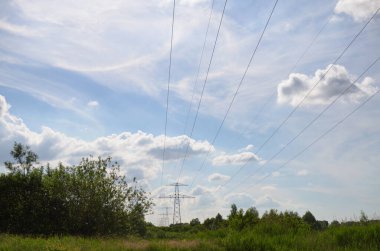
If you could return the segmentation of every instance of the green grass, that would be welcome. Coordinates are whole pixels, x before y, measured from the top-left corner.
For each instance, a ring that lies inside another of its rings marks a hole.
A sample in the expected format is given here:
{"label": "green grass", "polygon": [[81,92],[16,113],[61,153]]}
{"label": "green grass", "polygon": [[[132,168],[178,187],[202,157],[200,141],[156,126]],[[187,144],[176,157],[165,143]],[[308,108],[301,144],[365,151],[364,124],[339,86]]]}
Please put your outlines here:
{"label": "green grass", "polygon": [[157,239],[147,240],[139,238],[84,238],[71,236],[67,237],[51,237],[47,238],[33,237],[26,237],[11,235],[0,235],[0,251],[11,250],[19,251],[26,250],[57,251],[83,251],[92,250],[99,251],[138,250],[222,250],[221,248],[210,241],[198,240],[186,240],[188,239],[180,240],[176,239],[168,240],[161,240]]}
{"label": "green grass", "polygon": [[226,228],[212,231],[208,230],[187,232],[177,232],[163,231],[159,229],[146,238],[120,237],[97,237],[85,238],[72,236],[62,237],[31,237],[12,235],[0,235],[0,251],[5,250],[37,250],[56,251],[71,250],[75,251],[98,250],[189,250],[298,250],[380,250],[380,223],[372,223],[374,224],[330,227],[323,231],[313,231],[309,229],[304,229],[301,231],[288,231],[279,225],[263,226],[258,226],[241,231],[237,231]]}

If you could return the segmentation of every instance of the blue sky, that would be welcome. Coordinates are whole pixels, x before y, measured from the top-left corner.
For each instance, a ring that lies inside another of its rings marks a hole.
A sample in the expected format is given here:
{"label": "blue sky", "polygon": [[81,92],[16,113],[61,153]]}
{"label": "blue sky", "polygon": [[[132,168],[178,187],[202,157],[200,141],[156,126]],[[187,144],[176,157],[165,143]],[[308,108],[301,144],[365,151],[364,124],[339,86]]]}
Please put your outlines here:
{"label": "blue sky", "polygon": [[[379,190],[380,112],[380,98],[376,96],[351,117],[302,155],[280,170],[275,170],[379,89],[380,63],[376,64],[316,122],[272,161],[264,164],[363,72],[379,55],[380,34],[378,13],[343,56],[333,65],[334,61],[380,6],[379,0],[299,1],[279,1],[265,34],[225,123],[213,146],[212,141],[242,76],[275,1],[228,1],[225,13],[194,131],[190,139],[190,133],[223,7],[224,0],[215,1],[198,82],[196,76],[211,6],[210,0],[178,0],[176,4],[173,43],[164,175],[164,184],[177,181],[185,150],[189,144],[189,153],[184,164],[180,182],[193,184],[182,191],[197,198],[183,202],[184,220],[214,216],[218,211],[226,215],[232,202],[243,208],[255,205],[261,213],[270,208],[295,210],[302,213],[309,209],[320,219],[352,219],[363,210],[371,217],[379,216],[380,200],[376,194]],[[171,193],[171,187],[161,186],[161,175],[173,1],[44,1],[9,0],[0,2],[0,162],[7,161],[14,140],[27,144],[39,154],[41,162],[74,164],[87,155],[111,156],[122,164],[122,171],[130,178],[135,177],[154,196]],[[264,147],[256,151],[329,68],[325,77],[294,114]],[[194,101],[186,129],[185,122],[195,84]],[[171,201],[155,200],[157,206],[170,205]],[[233,175],[248,161],[239,174]],[[267,175],[271,175],[262,182],[257,182]],[[268,101],[259,114],[260,107]],[[323,27],[317,39],[313,40]],[[154,215],[148,218],[155,221]]]}

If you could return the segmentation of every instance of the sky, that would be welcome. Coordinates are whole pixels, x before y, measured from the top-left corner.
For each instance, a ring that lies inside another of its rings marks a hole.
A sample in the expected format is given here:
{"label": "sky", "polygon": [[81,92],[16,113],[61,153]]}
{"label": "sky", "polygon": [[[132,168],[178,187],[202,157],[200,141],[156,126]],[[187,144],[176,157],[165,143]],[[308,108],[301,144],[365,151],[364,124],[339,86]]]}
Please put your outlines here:
{"label": "sky", "polygon": [[[153,215],[146,218],[156,224],[162,206],[172,206],[173,201],[157,198],[174,193],[174,188],[166,185],[177,182],[189,185],[179,188],[182,193],[196,198],[183,200],[181,206],[182,222],[198,217],[201,221],[217,214],[228,215],[232,202],[240,208],[256,207],[261,214],[271,208],[279,210],[293,210],[302,214],[309,209],[318,219],[335,220],[357,219],[362,209],[369,217],[379,217],[380,161],[380,95],[376,95],[380,86],[380,62],[374,62],[380,55],[380,13],[366,24],[380,6],[380,0],[358,0],[278,1],[265,32],[242,82],[243,75],[276,1],[227,1],[212,61],[211,57],[225,0],[185,0],[177,0],[175,7],[172,52],[171,47],[173,0],[139,1],[107,1],[3,0],[0,4],[0,172],[6,172],[3,162],[10,159],[10,151],[15,141],[26,144],[38,154],[40,163],[55,165],[60,161],[67,165],[77,164],[83,156],[110,156],[121,164],[121,170],[131,181],[135,176],[138,182],[152,197],[156,205]],[[288,164],[283,165],[370,97],[369,101],[333,130]],[[172,54],[168,97],[168,81],[170,50]],[[233,102],[231,100],[240,83],[240,87]],[[350,43],[364,26],[363,31]],[[318,116],[314,123],[303,129]],[[209,29],[205,40],[209,20]]]}

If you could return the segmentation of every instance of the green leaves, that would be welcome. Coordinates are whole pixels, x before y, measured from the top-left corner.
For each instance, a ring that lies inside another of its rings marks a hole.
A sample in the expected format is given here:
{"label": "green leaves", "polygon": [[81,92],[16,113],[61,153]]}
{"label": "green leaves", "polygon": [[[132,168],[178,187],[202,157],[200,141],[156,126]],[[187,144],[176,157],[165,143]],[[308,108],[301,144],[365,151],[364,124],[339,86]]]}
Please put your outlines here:
{"label": "green leaves", "polygon": [[144,235],[146,230],[144,216],[152,206],[152,202],[147,196],[144,190],[139,187],[135,179],[132,185],[128,185],[126,177],[121,174],[119,165],[112,162],[111,158],[83,158],[79,165],[68,167],[60,164],[55,168],[48,167],[39,169],[30,169],[37,159],[37,155],[30,151],[28,146],[16,143],[11,153],[16,163],[6,162],[6,165],[11,172],[0,176],[0,232],[6,232],[26,234],[75,234],[84,235],[135,234]]}
{"label": "green leaves", "polygon": [[8,161],[4,163],[6,168],[12,172],[20,172],[29,173],[32,166],[37,163],[38,158],[37,154],[31,151],[29,146],[25,146],[20,143],[15,142],[13,148],[10,153],[13,158],[16,162],[14,163]]}

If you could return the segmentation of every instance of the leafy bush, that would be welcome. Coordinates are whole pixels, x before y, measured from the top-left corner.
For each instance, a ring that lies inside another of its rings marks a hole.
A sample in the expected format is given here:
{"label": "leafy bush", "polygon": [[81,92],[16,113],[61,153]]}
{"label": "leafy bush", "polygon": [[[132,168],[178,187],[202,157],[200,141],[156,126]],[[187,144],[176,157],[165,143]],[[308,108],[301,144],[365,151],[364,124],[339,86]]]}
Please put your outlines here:
{"label": "leafy bush", "polygon": [[66,167],[61,164],[55,169],[51,169],[50,166],[38,168],[33,166],[37,161],[37,155],[30,151],[28,147],[24,147],[20,144],[15,143],[14,149],[11,153],[15,160],[14,163],[6,162],[9,173],[0,175],[0,232],[27,234],[78,234],[82,235],[135,234],[144,235],[146,230],[144,218],[144,214],[150,209],[152,203],[143,190],[134,184],[128,186],[125,176],[119,174],[119,164],[111,162],[111,158],[101,159],[83,158],[79,165]]}

